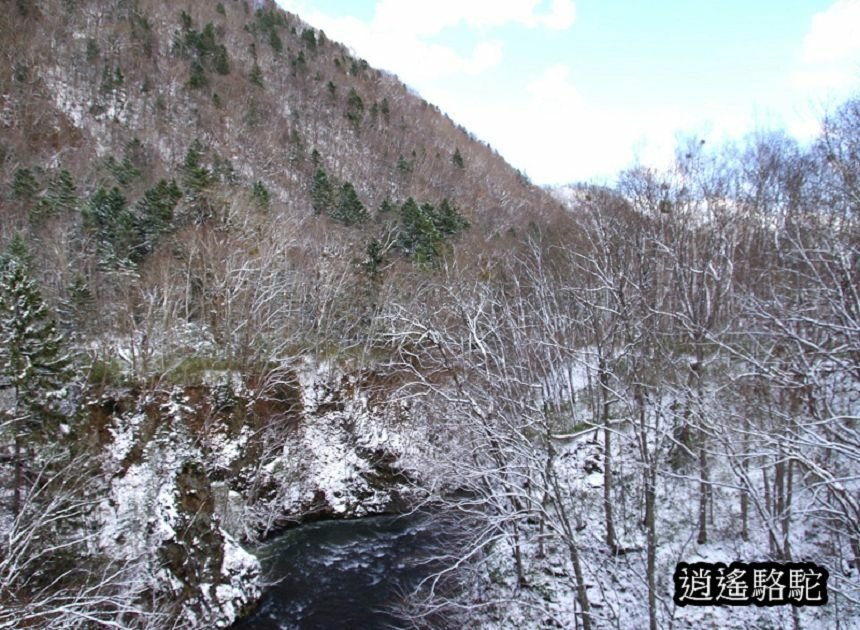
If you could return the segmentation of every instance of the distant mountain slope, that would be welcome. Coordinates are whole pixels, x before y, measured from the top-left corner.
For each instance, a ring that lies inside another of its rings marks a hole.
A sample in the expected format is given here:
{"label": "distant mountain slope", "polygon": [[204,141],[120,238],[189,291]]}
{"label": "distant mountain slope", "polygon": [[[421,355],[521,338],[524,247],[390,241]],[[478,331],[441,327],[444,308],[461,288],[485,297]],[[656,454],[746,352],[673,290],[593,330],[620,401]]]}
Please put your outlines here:
{"label": "distant mountain slope", "polygon": [[128,157],[141,174],[126,197],[133,198],[162,177],[172,177],[195,141],[200,143],[202,163],[232,185],[250,189],[256,181],[266,188],[278,212],[311,214],[314,175],[320,168],[337,183],[352,182],[362,204],[373,211],[384,201],[451,199],[479,226],[496,230],[534,218],[553,203],[499,156],[391,76],[350,55],[347,48],[268,2],[255,9],[245,1],[163,3],[150,0],[79,1],[61,0],[20,0],[0,18],[0,48],[8,70],[0,77],[1,177],[10,186],[17,168],[68,169],[82,194],[89,193],[100,181],[99,163],[112,156],[120,165]]}

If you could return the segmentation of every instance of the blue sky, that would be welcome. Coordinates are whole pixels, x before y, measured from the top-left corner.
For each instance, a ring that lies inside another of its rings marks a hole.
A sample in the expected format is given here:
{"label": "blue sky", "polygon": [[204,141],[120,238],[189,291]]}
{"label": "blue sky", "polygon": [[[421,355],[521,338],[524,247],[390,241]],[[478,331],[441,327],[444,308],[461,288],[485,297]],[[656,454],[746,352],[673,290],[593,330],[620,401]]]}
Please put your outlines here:
{"label": "blue sky", "polygon": [[815,135],[820,117],[841,100],[860,93],[860,0],[434,0],[277,0],[280,4],[351,48],[372,65],[391,72],[494,148],[539,184],[610,180],[618,171],[637,162],[657,166],[667,163],[679,138],[692,135],[716,142],[738,138],[755,129],[784,128],[802,140]]}

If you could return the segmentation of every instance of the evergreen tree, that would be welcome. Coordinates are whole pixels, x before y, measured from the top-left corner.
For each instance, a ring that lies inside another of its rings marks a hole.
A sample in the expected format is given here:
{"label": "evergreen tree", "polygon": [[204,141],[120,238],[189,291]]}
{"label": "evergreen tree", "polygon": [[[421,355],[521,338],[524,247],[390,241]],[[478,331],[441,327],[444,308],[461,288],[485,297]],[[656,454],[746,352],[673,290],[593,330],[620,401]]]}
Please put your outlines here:
{"label": "evergreen tree", "polygon": [[347,98],[347,102],[346,117],[354,126],[358,126],[361,122],[363,116],[364,108],[363,100],[354,88],[350,88]]}
{"label": "evergreen tree", "polygon": [[191,16],[183,9],[180,14],[180,22],[183,30],[187,32],[191,30],[193,23]]}
{"label": "evergreen tree", "polygon": [[366,257],[361,266],[372,280],[377,280],[381,274],[382,268],[386,261],[384,248],[381,242],[376,238],[372,238],[368,244],[365,251]]}
{"label": "evergreen tree", "polygon": [[138,223],[128,208],[126,200],[116,186],[108,191],[101,186],[92,196],[82,211],[85,228],[94,234],[100,256],[100,261],[103,265],[112,267],[127,264],[139,258],[142,241]]}
{"label": "evergreen tree", "polygon": [[191,62],[189,78],[187,85],[191,88],[195,89],[202,88],[208,85],[208,79],[206,76],[204,67],[199,61],[195,60]]}
{"label": "evergreen tree", "polygon": [[352,225],[363,223],[369,216],[364,206],[358,197],[357,193],[351,183],[346,182],[341,187],[337,206],[330,213],[331,218],[346,225]]}
{"label": "evergreen tree", "polygon": [[53,216],[73,211],[77,209],[78,203],[74,181],[68,170],[62,169],[59,173],[50,180],[46,193],[39,205],[38,212],[40,216]]}
{"label": "evergreen tree", "polygon": [[141,175],[140,170],[134,164],[131,159],[127,156],[123,158],[122,162],[117,161],[113,156],[109,156],[106,161],[106,164],[111,173],[121,186],[126,186]]}
{"label": "evergreen tree", "polygon": [[263,87],[264,83],[263,75],[262,70],[258,63],[255,61],[253,66],[249,75],[249,80],[255,85],[259,87]]}
{"label": "evergreen tree", "polygon": [[202,145],[199,140],[195,139],[188,148],[184,159],[182,168],[183,176],[183,184],[189,192],[190,196],[194,197],[205,189],[213,181],[212,172],[201,164],[203,151]]}
{"label": "evergreen tree", "polygon": [[213,64],[217,73],[221,75],[228,75],[230,72],[229,58],[227,50],[224,45],[220,45],[213,51]]}
{"label": "evergreen tree", "polygon": [[11,190],[12,198],[23,201],[32,201],[35,197],[40,188],[39,184],[30,168],[19,168],[15,170],[11,184]]}
{"label": "evergreen tree", "polygon": [[218,47],[216,39],[214,25],[210,22],[205,25],[202,31],[197,35],[195,44],[198,52],[201,58],[204,58],[215,53]]}
{"label": "evergreen tree", "polygon": [[187,218],[197,224],[203,224],[210,220],[215,213],[206,192],[210,185],[215,182],[217,178],[213,171],[202,164],[203,148],[199,140],[195,139],[188,148],[182,167],[183,177],[183,184],[187,195],[190,201],[186,208]]}
{"label": "evergreen tree", "polygon": [[397,165],[397,169],[403,174],[407,174],[412,172],[414,167],[413,163],[407,160],[400,154]]}
{"label": "evergreen tree", "polygon": [[448,199],[444,199],[439,206],[438,210],[433,213],[431,218],[435,226],[443,238],[451,237],[470,227],[469,223],[449,201]]}
{"label": "evergreen tree", "polygon": [[262,182],[258,180],[253,184],[252,191],[252,196],[258,209],[262,210],[266,210],[269,208],[270,200],[270,194],[268,190]]}
{"label": "evergreen tree", "polygon": [[17,515],[20,509],[23,478],[23,452],[27,444],[52,434],[51,423],[60,417],[60,403],[66,395],[65,387],[70,379],[69,367],[72,359],[64,350],[64,343],[35,283],[29,276],[25,263],[12,254],[7,256],[0,273],[0,374],[3,378],[3,387],[13,389],[15,401],[13,424],[14,435],[15,478],[13,504],[13,511]]}
{"label": "evergreen tree", "polygon": [[85,276],[80,273],[76,273],[71,281],[66,287],[67,298],[60,306],[61,325],[65,328],[73,330],[72,339],[76,338],[76,333],[80,332],[81,328],[87,327],[94,315],[95,299]]}
{"label": "evergreen tree", "polygon": [[145,191],[144,196],[137,204],[138,219],[142,236],[144,253],[153,251],[160,237],[172,230],[174,226],[174,210],[182,195],[181,191],[174,180],[168,182],[162,178],[156,186]]}
{"label": "evergreen tree", "polygon": [[280,53],[283,49],[283,44],[276,30],[274,28],[269,31],[269,43],[272,48],[276,53]]}
{"label": "evergreen tree", "polygon": [[56,329],[56,323],[48,314],[47,308],[35,283],[29,276],[23,265],[14,260],[5,266],[0,283],[0,357],[0,371],[5,377],[8,385],[15,388],[17,408],[36,415],[51,415],[55,409],[54,399],[65,381],[61,379],[69,362],[68,356],[61,354],[62,340]]}
{"label": "evergreen tree", "polygon": [[463,169],[465,166],[464,160],[460,152],[458,147],[452,156],[452,163],[458,168]]}
{"label": "evergreen tree", "polygon": [[307,48],[311,50],[315,50],[317,46],[317,41],[314,30],[306,28],[302,31],[301,35],[301,39],[304,44]]}
{"label": "evergreen tree", "polygon": [[14,262],[29,271],[32,267],[33,261],[33,257],[30,253],[24,237],[19,232],[15,232],[12,236],[7,244],[5,252],[0,257],[0,270],[4,269]]}
{"label": "evergreen tree", "polygon": [[401,208],[401,216],[398,239],[398,247],[411,256],[417,263],[433,263],[441,257],[442,236],[434,224],[433,219],[433,206],[425,203],[420,206],[410,197]]}
{"label": "evergreen tree", "polygon": [[299,51],[296,57],[291,60],[291,64],[295,71],[300,72],[304,72],[307,67],[307,63],[306,59],[304,55],[304,51]]}
{"label": "evergreen tree", "polygon": [[314,174],[311,190],[312,206],[316,214],[327,212],[333,207],[333,190],[332,185],[324,169],[318,168]]}

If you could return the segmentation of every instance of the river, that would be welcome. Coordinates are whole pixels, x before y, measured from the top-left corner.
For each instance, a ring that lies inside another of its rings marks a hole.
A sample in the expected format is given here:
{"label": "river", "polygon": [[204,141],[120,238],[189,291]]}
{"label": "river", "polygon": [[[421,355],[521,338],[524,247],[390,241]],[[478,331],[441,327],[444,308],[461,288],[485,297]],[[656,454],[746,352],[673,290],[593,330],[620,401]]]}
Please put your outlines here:
{"label": "river", "polygon": [[403,593],[414,587],[433,570],[424,560],[432,554],[438,535],[434,536],[429,520],[421,515],[382,516],[351,520],[334,520],[306,524],[287,531],[254,549],[263,564],[265,579],[276,583],[268,588],[255,614],[233,626],[234,630],[362,629],[367,630],[397,627],[402,625],[390,610],[400,599]]}

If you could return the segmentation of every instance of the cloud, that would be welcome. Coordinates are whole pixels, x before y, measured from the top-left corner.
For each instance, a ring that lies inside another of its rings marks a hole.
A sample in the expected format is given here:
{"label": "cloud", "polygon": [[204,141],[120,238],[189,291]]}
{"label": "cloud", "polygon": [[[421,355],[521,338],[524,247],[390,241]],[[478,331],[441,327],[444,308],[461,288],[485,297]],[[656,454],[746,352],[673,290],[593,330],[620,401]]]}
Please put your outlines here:
{"label": "cloud", "polygon": [[[491,36],[494,28],[511,24],[534,29],[557,30],[570,27],[575,21],[575,6],[571,0],[438,0],[434,3],[407,3],[400,0],[379,0],[370,20],[331,16],[301,5],[303,0],[278,0],[335,40],[345,42],[374,66],[391,70],[491,146],[540,184],[600,178],[609,180],[636,158],[652,165],[665,164],[674,154],[676,128],[692,126],[693,121],[684,118],[677,107],[642,113],[634,118],[619,109],[613,111],[589,101],[577,87],[571,67],[559,62],[543,68],[523,85],[511,85],[512,99],[483,99],[448,88],[444,79],[454,76],[476,76],[501,64],[504,57],[504,44]],[[476,41],[469,47],[456,49],[445,43],[445,29],[469,28]]]}
{"label": "cloud", "polygon": [[860,0],[839,0],[826,10],[818,13],[812,18],[811,25],[803,43],[803,60],[808,63],[816,63],[839,62],[856,58],[860,52]]}
{"label": "cloud", "polygon": [[855,85],[860,77],[860,0],[837,0],[831,7],[814,15],[802,45],[800,57],[800,66],[792,78],[792,85],[798,89],[814,91],[847,89]]}
{"label": "cloud", "polygon": [[376,6],[373,24],[379,30],[404,30],[417,37],[425,37],[438,34],[446,28],[462,25],[475,29],[484,30],[511,24],[560,30],[571,26],[575,18],[575,8],[572,0],[552,0],[548,10],[541,10],[539,0],[437,0],[433,2],[404,2],[400,0],[380,0]]}
{"label": "cloud", "polygon": [[573,106],[577,107],[581,105],[581,96],[570,80],[570,69],[567,65],[558,63],[549,67],[527,86],[527,91],[533,100],[545,105],[560,104],[566,107]]}
{"label": "cloud", "polygon": [[676,129],[694,122],[685,118],[677,107],[655,111],[644,111],[634,119],[619,110],[611,110],[590,101],[576,86],[572,69],[564,64],[556,63],[543,69],[529,81],[519,103],[479,102],[462,98],[456,93],[439,94],[451,116],[490,144],[517,167],[525,171],[537,184],[554,184],[595,179],[609,181],[622,169],[631,165],[635,158],[653,166],[667,166],[674,154]]}
{"label": "cloud", "polygon": [[[407,83],[424,91],[426,82],[443,77],[459,75],[474,76],[497,66],[505,59],[503,42],[488,36],[491,29],[511,24],[532,28],[562,30],[571,26],[575,18],[574,0],[552,0],[547,3],[536,0],[437,0],[433,3],[404,2],[400,0],[380,0],[376,3],[372,19],[366,22],[350,16],[338,17],[319,12],[303,0],[278,0],[281,6],[300,15],[311,24],[324,30],[327,35],[350,46],[358,55],[367,59],[372,65],[390,70]],[[465,53],[439,41],[440,33],[453,27],[465,27],[475,32],[478,41]]]}
{"label": "cloud", "polygon": [[552,30],[564,30],[570,27],[575,22],[575,6],[572,1],[564,0],[553,0],[551,10],[547,13],[537,18],[537,25]]}
{"label": "cloud", "polygon": [[639,164],[660,169],[669,167],[674,159],[679,140],[689,137],[706,139],[709,146],[744,135],[754,123],[743,106],[729,107],[722,103],[688,112],[679,104],[646,107],[629,102],[609,105],[596,101],[577,86],[575,67],[557,62],[542,69],[528,81],[519,103],[468,102],[455,93],[441,95],[448,113],[482,139],[487,141],[516,167],[522,169],[538,184],[561,184],[579,181],[612,182],[621,170]]}

